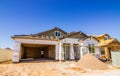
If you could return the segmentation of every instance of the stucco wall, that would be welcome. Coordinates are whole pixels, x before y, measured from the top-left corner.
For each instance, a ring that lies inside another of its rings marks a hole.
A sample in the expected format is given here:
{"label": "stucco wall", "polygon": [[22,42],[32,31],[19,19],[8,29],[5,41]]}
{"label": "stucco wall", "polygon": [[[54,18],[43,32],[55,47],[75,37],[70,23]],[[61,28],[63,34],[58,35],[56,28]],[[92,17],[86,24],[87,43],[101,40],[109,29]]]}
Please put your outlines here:
{"label": "stucco wall", "polygon": [[63,38],[61,42],[64,43],[70,43],[75,44],[79,44],[79,39],[71,38],[65,38],[64,40]]}
{"label": "stucco wall", "polygon": [[97,40],[88,38],[89,39],[87,39],[82,42],[82,46],[88,46],[90,44],[95,44],[93,45],[98,46],[98,41]]}
{"label": "stucco wall", "polygon": [[[81,42],[81,46],[84,46],[84,49],[83,48],[84,52],[86,49],[88,52],[90,51],[86,48],[85,50],[85,47],[89,45],[90,44],[94,44],[94,46],[98,46],[98,41],[92,38],[92,39],[89,38]],[[100,49],[96,47],[95,48],[95,54],[98,59],[100,56]]]}
{"label": "stucco wall", "polygon": [[120,54],[120,51],[111,51],[111,55],[112,61],[113,66],[120,67],[120,56],[119,58]]}
{"label": "stucco wall", "polygon": [[0,62],[8,61],[12,59],[12,50],[0,49]]}

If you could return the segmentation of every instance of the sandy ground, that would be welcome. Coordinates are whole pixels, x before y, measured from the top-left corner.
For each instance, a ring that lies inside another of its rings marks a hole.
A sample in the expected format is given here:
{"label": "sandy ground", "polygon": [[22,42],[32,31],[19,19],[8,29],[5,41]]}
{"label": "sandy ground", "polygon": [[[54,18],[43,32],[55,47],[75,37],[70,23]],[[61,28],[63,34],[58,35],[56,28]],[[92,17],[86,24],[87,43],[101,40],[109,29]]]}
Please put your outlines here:
{"label": "sandy ground", "polygon": [[76,62],[72,61],[69,61],[65,62],[46,62],[30,63],[16,63],[18,64],[12,63],[4,63],[0,64],[0,76],[120,76],[120,69],[112,66],[110,63],[106,65],[110,66],[109,67],[109,69],[105,70],[95,70],[85,69],[78,67],[75,66]]}

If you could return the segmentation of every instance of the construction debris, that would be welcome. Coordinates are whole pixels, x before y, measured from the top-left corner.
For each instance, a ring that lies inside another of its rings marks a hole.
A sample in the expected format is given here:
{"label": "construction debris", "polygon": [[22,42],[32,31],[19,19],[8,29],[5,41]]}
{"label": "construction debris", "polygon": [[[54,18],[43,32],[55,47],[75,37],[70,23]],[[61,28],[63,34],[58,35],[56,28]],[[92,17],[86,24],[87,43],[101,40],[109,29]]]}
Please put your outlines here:
{"label": "construction debris", "polygon": [[95,70],[103,70],[108,69],[108,68],[105,63],[104,63],[96,58],[96,57],[91,54],[87,54],[77,62],[76,66],[80,66],[84,68]]}

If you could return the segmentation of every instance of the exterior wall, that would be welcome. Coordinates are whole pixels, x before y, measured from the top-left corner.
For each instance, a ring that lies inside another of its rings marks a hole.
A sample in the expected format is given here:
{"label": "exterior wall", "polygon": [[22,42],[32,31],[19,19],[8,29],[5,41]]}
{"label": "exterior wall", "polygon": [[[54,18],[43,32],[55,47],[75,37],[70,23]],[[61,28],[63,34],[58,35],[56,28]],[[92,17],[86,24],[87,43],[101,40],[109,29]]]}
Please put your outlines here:
{"label": "exterior wall", "polygon": [[[15,39],[15,48],[13,52],[13,62],[19,62],[19,61],[21,58],[22,53],[21,52],[23,51],[23,47],[22,49],[21,44],[36,44],[49,45],[53,45],[55,46],[51,46],[49,47],[48,56],[51,58],[55,58],[55,60],[64,60],[64,53],[65,53],[63,48],[63,44],[65,43],[70,45],[69,47],[71,48],[69,49],[70,55],[70,59],[73,60],[75,59],[75,55],[74,44],[76,45],[77,43],[78,47],[78,51],[77,51],[81,57],[88,53],[89,53],[89,49],[85,46],[88,46],[90,44],[95,44],[93,45],[98,46],[98,41],[94,39],[91,39],[89,38],[83,41],[79,42],[79,39],[70,38],[66,38],[60,41],[55,41],[43,40],[39,40],[25,39]],[[96,46],[95,50],[96,56],[99,57],[100,53],[99,47],[98,49]]]}
{"label": "exterior wall", "polygon": [[2,62],[12,60],[12,50],[0,49],[0,62]]}
{"label": "exterior wall", "polygon": [[[87,48],[89,45],[90,44],[94,44],[94,46],[98,46],[98,41],[92,38],[93,39],[89,38],[85,40],[80,42],[82,48],[82,52],[81,56],[82,56],[86,54],[89,53],[89,49]],[[95,47],[95,53],[96,57],[98,57],[99,59],[100,55],[100,51],[98,47]],[[83,55],[82,55],[82,54],[83,54]]]}
{"label": "exterior wall", "polygon": [[79,39],[70,38],[66,38],[64,39],[60,42],[65,43],[70,43],[75,44],[79,44],[79,40],[78,42]]}
{"label": "exterior wall", "polygon": [[90,44],[95,44],[93,45],[98,46],[98,41],[92,38],[92,39],[89,38],[81,42],[81,45],[84,46],[88,46]]}
{"label": "exterior wall", "polygon": [[46,44],[54,45],[58,45],[58,41],[46,40],[41,40],[29,39],[15,39],[15,43],[16,42],[23,44],[45,44],[48,45]]}
{"label": "exterior wall", "polygon": [[116,50],[118,51],[114,50],[112,51],[111,52],[112,57],[111,55],[112,58],[112,65],[120,68],[120,51]]}
{"label": "exterior wall", "polygon": [[89,53],[89,49],[87,47],[83,46],[81,46],[80,49],[80,58],[81,58],[85,55]]}
{"label": "exterior wall", "polygon": [[[66,57],[64,59],[70,59],[70,60],[74,60],[75,59],[75,55],[76,53],[75,53],[74,44],[78,44],[79,45],[79,39],[76,39],[76,38],[65,38],[65,39],[61,40],[61,42],[64,48],[62,52],[63,55],[61,56]],[[64,44],[69,44],[69,46],[65,46]],[[79,51],[81,51],[79,50]],[[63,59],[63,58],[62,59]]]}
{"label": "exterior wall", "polygon": [[[70,59],[75,59],[75,56],[76,52],[80,53],[79,54],[79,58],[83,57],[85,54],[89,53],[89,49],[88,48],[89,44],[94,44],[95,48],[95,55],[98,59],[100,56],[100,51],[98,47],[95,46],[98,46],[98,41],[97,40],[93,38],[89,38],[79,42],[79,40],[78,39],[70,38],[66,38],[61,41],[64,45],[64,43],[69,44],[70,44],[69,48],[70,47],[69,51],[70,53]],[[75,51],[74,46],[72,45],[77,44],[78,46],[78,50],[77,48],[78,51]],[[68,50],[67,49],[67,51],[68,51]]]}

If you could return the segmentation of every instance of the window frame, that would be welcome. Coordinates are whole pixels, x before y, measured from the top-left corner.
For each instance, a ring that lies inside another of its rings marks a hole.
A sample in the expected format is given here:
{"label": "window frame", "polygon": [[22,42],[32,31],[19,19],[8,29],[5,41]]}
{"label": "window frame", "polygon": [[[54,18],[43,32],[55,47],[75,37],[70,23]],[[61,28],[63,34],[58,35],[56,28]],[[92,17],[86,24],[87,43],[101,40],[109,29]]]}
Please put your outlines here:
{"label": "window frame", "polygon": [[55,31],[54,35],[56,36],[54,37],[61,37],[61,32],[59,31]]}
{"label": "window frame", "polygon": [[108,40],[109,37],[108,36],[104,36],[104,40]]}
{"label": "window frame", "polygon": [[93,44],[88,44],[89,53],[95,54],[95,45]]}

